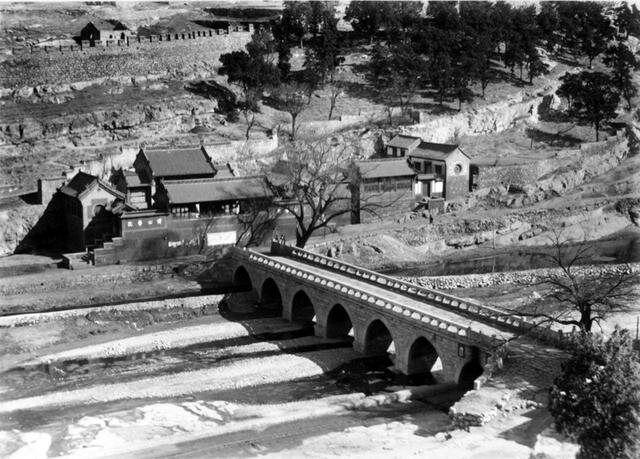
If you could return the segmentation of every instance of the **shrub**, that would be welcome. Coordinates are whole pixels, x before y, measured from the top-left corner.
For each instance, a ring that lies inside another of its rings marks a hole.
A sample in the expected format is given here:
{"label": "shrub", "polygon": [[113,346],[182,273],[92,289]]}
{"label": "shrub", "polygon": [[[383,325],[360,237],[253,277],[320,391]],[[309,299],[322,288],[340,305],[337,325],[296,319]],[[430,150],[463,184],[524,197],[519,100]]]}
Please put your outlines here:
{"label": "shrub", "polygon": [[617,328],[608,340],[599,335],[584,333],[574,341],[573,356],[562,365],[562,372],[556,379],[550,391],[550,402],[549,409],[554,419],[557,430],[578,443],[581,448],[579,457],[588,458],[628,458],[637,457],[640,452],[640,360],[638,352],[633,349],[633,343],[628,331]]}

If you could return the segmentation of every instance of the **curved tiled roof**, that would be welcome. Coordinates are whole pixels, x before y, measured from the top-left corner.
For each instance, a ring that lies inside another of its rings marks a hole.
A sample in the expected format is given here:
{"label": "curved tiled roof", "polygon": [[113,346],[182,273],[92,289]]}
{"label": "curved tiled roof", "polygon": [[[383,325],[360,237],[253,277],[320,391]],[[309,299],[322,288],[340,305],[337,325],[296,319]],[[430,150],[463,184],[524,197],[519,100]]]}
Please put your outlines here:
{"label": "curved tiled roof", "polygon": [[359,161],[356,164],[363,178],[368,179],[391,177],[412,176],[416,174],[414,170],[408,165],[406,158],[394,158],[390,159],[379,159]]}
{"label": "curved tiled roof", "polygon": [[149,162],[152,172],[155,177],[169,177],[195,175],[214,175],[215,170],[202,148],[146,148],[141,151]]}
{"label": "curved tiled roof", "polygon": [[255,199],[271,197],[272,195],[263,176],[248,176],[246,177],[237,177],[221,179],[211,178],[179,180],[163,180],[162,184],[167,191],[169,202],[173,204],[182,204],[206,202],[227,201],[231,201],[247,199]]}

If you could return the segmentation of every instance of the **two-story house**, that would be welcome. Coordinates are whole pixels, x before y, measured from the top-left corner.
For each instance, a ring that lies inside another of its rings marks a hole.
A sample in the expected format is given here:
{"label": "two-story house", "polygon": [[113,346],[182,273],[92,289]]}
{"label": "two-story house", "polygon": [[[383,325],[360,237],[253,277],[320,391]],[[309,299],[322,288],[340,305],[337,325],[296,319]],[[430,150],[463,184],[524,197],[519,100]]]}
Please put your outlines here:
{"label": "two-story house", "polygon": [[418,200],[423,199],[441,199],[452,201],[464,199],[470,188],[470,158],[455,144],[446,144],[426,142],[417,137],[402,135],[396,135],[387,145],[385,150],[388,157],[406,157],[417,174],[414,186],[414,194]]}

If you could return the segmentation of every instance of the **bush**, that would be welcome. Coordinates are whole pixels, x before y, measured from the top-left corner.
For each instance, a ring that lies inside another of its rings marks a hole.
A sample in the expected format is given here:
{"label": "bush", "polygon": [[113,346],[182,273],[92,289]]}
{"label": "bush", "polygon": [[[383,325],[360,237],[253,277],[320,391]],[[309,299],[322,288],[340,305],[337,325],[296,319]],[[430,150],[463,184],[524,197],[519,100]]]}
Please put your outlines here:
{"label": "bush", "polygon": [[583,334],[574,343],[573,356],[562,365],[562,372],[556,379],[550,391],[550,402],[549,409],[554,419],[557,430],[578,443],[581,448],[579,457],[588,458],[628,458],[637,457],[640,452],[640,358],[638,352],[633,349],[633,342],[627,330],[616,329],[606,342],[601,335]]}

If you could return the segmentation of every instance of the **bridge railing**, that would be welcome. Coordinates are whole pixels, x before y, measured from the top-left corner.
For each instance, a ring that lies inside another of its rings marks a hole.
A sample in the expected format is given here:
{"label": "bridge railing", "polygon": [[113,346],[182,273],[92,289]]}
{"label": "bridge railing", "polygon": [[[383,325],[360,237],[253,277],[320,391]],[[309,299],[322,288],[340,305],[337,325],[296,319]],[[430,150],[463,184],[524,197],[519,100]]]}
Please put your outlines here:
{"label": "bridge railing", "polygon": [[545,341],[561,345],[566,341],[565,334],[560,330],[555,330],[550,325],[542,326],[535,322],[522,317],[472,300],[464,299],[436,290],[427,288],[339,260],[302,249],[286,245],[274,240],[271,246],[271,253],[290,257],[372,283],[380,285],[384,287],[418,299],[432,303],[443,308],[472,315],[481,319],[518,332],[527,333]]}
{"label": "bridge railing", "polygon": [[371,305],[422,323],[445,332],[492,349],[500,345],[503,341],[497,338],[475,330],[468,326],[454,321],[442,319],[410,306],[402,305],[396,302],[384,299],[348,285],[333,281],[327,277],[314,274],[277,261],[270,257],[249,249],[239,249],[238,254],[250,262],[261,265],[268,269],[281,272],[288,275],[297,277],[305,281],[318,284],[325,288],[334,290],[342,295],[358,301],[365,301]]}

